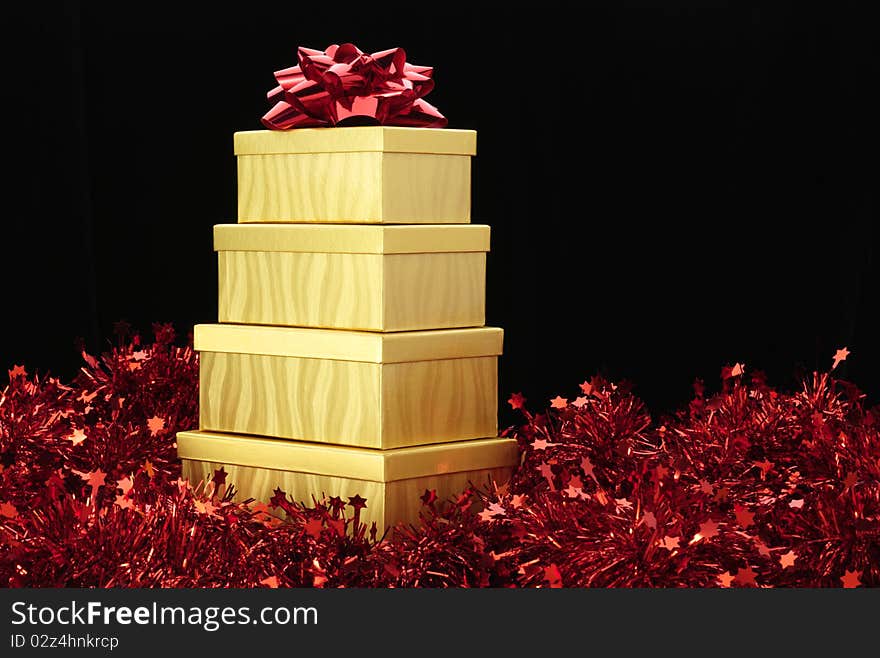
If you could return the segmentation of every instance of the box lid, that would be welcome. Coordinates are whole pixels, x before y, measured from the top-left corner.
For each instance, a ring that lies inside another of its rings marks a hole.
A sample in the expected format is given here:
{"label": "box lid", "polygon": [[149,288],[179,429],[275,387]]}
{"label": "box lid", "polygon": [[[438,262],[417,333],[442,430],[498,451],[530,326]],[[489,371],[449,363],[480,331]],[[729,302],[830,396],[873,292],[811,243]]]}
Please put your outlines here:
{"label": "box lid", "polygon": [[251,251],[393,254],[458,252],[485,252],[489,250],[490,227],[485,225],[404,225],[280,224],[223,224],[214,226],[214,251]]}
{"label": "box lid", "polygon": [[476,131],[470,130],[438,129],[378,126],[364,126],[360,127],[298,129],[281,131],[270,130],[234,132],[234,155],[346,152],[376,152],[417,153],[451,155],[476,155]]}
{"label": "box lid", "polygon": [[237,435],[203,431],[185,431],[177,434],[178,457],[185,459],[230,464],[383,482],[450,473],[513,466],[518,462],[518,449],[515,439],[482,439],[385,450],[346,447],[252,436]]}
{"label": "box lid", "polygon": [[384,333],[254,325],[220,324],[199,324],[194,327],[194,348],[199,351],[339,360],[378,363],[392,363],[501,355],[504,331],[500,328],[489,327]]}

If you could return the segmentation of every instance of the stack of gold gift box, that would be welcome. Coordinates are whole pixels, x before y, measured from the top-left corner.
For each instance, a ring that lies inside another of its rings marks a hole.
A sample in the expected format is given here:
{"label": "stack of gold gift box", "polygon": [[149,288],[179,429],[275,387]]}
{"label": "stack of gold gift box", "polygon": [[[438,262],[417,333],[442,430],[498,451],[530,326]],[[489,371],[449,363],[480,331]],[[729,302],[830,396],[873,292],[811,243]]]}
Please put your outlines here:
{"label": "stack of gold gift box", "polygon": [[497,361],[502,349],[502,329],[485,327],[485,273],[490,227],[470,224],[470,170],[476,142],[475,131],[387,127],[346,128],[240,132],[234,135],[238,164],[238,223],[214,226],[214,247],[219,259],[219,323],[195,326],[195,347],[200,353],[200,429],[177,434],[184,476],[196,483],[223,466],[242,499],[268,500],[277,486],[297,501],[332,496],[367,498],[362,518],[381,527],[417,520],[424,490],[435,490],[442,499],[489,480],[506,481],[517,458],[516,441],[497,438]]}

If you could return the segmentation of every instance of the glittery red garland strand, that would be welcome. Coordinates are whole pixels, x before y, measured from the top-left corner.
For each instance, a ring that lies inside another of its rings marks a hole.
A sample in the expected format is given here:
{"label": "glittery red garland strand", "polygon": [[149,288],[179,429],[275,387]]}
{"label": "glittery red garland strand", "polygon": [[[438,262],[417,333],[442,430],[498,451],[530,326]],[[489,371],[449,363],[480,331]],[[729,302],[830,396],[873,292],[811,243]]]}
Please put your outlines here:
{"label": "glittery red garland strand", "polygon": [[157,324],[155,341],[147,346],[135,335],[98,360],[84,353],[85,367],[70,386],[48,377],[29,377],[22,366],[14,367],[0,398],[0,583],[5,586],[108,587],[394,586],[793,587],[851,587],[880,585],[880,432],[875,411],[866,409],[858,389],[831,376],[848,351],[837,351],[830,373],[817,373],[794,394],[779,393],[739,364],[724,369],[722,391],[709,397],[700,383],[688,407],[657,425],[631,393],[597,378],[583,384],[572,402],[558,395],[544,414],[532,415],[518,393],[509,402],[524,414],[525,424],[509,431],[520,443],[524,458],[512,481],[501,488],[484,482],[450,502],[425,491],[423,521],[418,527],[397,527],[384,539],[358,521],[362,498],[295,502],[279,489],[269,503],[233,503],[234,485],[221,469],[208,484],[182,482],[174,444],[175,431],[197,423],[197,361],[191,346],[175,347],[172,328]]}

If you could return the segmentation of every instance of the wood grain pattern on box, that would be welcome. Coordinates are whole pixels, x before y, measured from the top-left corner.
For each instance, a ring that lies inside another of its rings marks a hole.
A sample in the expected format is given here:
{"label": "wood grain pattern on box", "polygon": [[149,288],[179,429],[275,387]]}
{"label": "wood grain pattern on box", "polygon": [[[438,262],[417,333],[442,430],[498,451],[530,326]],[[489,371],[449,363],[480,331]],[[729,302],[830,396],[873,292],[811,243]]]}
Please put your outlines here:
{"label": "wood grain pattern on box", "polygon": [[235,150],[238,160],[238,222],[463,223],[470,222],[470,160],[475,151],[475,132],[378,127],[359,127],[328,130],[262,131],[235,133]]}
{"label": "wood grain pattern on box", "polygon": [[496,328],[483,328],[391,333],[379,333],[241,325],[196,325],[194,333],[194,346],[200,353],[200,425],[201,429],[384,449],[489,436],[497,434],[497,361],[504,332]]}
{"label": "wood grain pattern on box", "polygon": [[250,498],[267,501],[278,486],[295,500],[310,503],[312,497],[339,496],[346,498],[359,495],[367,499],[367,508],[363,511],[367,522],[375,521],[380,529],[398,522],[416,522],[421,504],[420,497],[426,489],[435,489],[441,501],[459,493],[471,484],[482,486],[493,480],[500,485],[507,481],[519,457],[516,442],[511,439],[481,439],[456,443],[384,451],[313,444],[199,431],[178,433],[178,451],[183,463],[183,476],[193,482],[210,479],[214,471],[222,467],[227,473],[227,483],[236,486],[238,501]]}
{"label": "wood grain pattern on box", "polygon": [[485,310],[485,253],[489,250],[490,227],[482,225],[406,225],[402,226],[319,224],[229,224],[214,226],[214,245],[219,261],[219,318],[221,322],[385,331],[402,331],[483,325]]}
{"label": "wood grain pattern on box", "polygon": [[472,357],[385,364],[335,360],[202,351],[200,357],[200,425],[201,429],[384,449],[489,436],[497,434],[497,356]]}
{"label": "wood grain pattern on box", "polygon": [[219,292],[219,322],[386,331],[398,331],[455,327],[480,326],[485,323],[485,253],[438,253],[382,255],[369,254],[220,251],[218,255]]}

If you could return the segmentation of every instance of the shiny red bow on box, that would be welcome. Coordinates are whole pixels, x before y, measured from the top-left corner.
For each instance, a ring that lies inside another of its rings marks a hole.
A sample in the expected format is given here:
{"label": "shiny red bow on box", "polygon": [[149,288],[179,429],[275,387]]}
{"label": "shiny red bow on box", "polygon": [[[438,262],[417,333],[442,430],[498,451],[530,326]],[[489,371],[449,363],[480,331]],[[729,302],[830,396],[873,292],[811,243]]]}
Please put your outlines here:
{"label": "shiny red bow on box", "polygon": [[433,89],[432,68],[407,63],[404,49],[398,48],[367,54],[348,42],[340,46],[332,45],[323,51],[300,47],[298,51],[299,65],[275,72],[278,85],[266,95],[275,105],[261,120],[267,128],[281,130],[296,128],[335,126],[343,122],[352,123],[368,122],[386,125],[443,128],[447,123],[446,118],[423,98]]}

